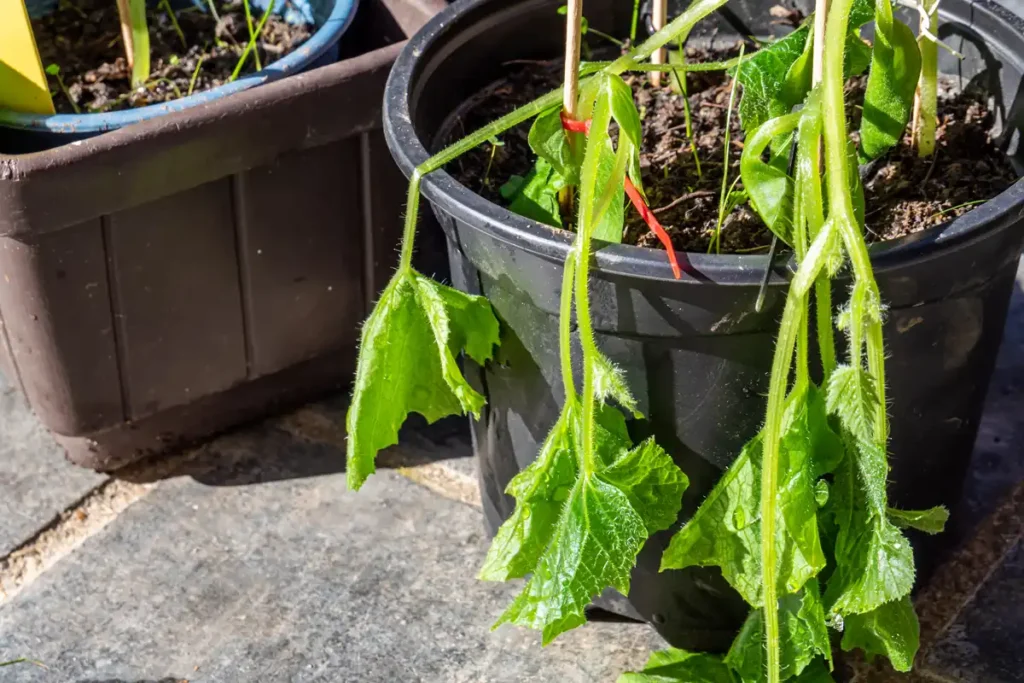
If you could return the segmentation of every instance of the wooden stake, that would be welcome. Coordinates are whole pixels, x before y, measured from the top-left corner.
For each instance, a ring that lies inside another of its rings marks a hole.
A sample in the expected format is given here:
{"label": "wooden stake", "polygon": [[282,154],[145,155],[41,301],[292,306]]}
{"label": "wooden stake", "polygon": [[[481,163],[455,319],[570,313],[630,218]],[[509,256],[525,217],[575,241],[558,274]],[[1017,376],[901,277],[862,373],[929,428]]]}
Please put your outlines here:
{"label": "wooden stake", "polygon": [[816,85],[821,81],[823,73],[823,68],[826,24],[828,9],[828,0],[816,0],[814,22],[813,28],[814,34],[812,73],[812,84]]}
{"label": "wooden stake", "polygon": [[131,12],[129,4],[129,0],[117,0],[117,5],[121,27],[122,39],[124,44],[124,48],[129,69],[134,69],[134,46],[131,16]]}
{"label": "wooden stake", "polygon": [[[664,27],[667,20],[667,0],[653,0],[652,19],[653,28],[657,31]],[[666,52],[664,48],[660,48],[652,54],[651,61],[654,64],[665,64]],[[656,87],[661,86],[662,72],[652,72],[650,76],[651,83]]]}
{"label": "wooden stake", "polygon": [[568,0],[566,34],[563,92],[563,109],[569,118],[575,119],[578,107],[578,94],[581,36],[582,14],[582,0]]}

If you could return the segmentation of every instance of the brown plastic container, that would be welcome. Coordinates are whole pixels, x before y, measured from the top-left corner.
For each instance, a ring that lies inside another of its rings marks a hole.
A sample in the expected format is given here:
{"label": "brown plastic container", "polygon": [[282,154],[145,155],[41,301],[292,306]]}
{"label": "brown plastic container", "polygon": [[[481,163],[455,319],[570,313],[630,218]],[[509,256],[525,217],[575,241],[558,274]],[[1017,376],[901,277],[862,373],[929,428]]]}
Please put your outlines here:
{"label": "brown plastic container", "polygon": [[347,384],[353,367],[359,326],[392,267],[407,183],[390,158],[381,133],[381,105],[387,74],[404,41],[444,4],[443,0],[364,0],[355,24],[346,34],[342,61],[181,112],[40,153],[0,156],[0,369],[21,388],[42,422],[56,434],[74,463],[106,471]]}

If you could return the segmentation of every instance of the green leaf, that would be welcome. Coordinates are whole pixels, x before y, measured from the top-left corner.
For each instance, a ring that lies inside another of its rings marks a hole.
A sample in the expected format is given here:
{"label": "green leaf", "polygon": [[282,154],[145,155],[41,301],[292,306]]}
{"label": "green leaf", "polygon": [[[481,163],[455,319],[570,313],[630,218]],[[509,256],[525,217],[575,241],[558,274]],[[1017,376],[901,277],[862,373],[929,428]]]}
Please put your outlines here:
{"label": "green leaf", "polygon": [[613,363],[603,354],[598,352],[593,360],[594,366],[594,376],[595,396],[600,399],[612,398],[631,413],[637,419],[643,418],[643,414],[639,412],[637,402],[630,391],[625,377],[621,369]]}
{"label": "green leaf", "polygon": [[856,29],[861,27],[875,19],[875,0],[853,0],[849,16],[849,28]]}
{"label": "green leaf", "polygon": [[939,506],[924,510],[902,510],[889,507],[886,513],[890,521],[899,528],[913,528],[934,535],[942,532],[949,517],[949,511],[943,506]]}
{"label": "green leaf", "polygon": [[788,35],[760,49],[742,62],[734,74],[744,88],[739,110],[742,127],[748,135],[768,120],[788,113],[793,105],[780,97],[791,68],[805,51],[810,28],[806,24]]}
{"label": "green leaf", "polygon": [[823,659],[815,659],[800,675],[793,679],[791,683],[835,683],[833,678]]}
{"label": "green leaf", "polygon": [[[763,434],[759,434],[747,444],[688,523],[674,536],[662,559],[661,569],[680,569],[691,566],[718,566],[727,580],[749,604],[758,608],[763,600],[760,546],[760,485]],[[839,448],[839,442],[834,434],[829,435],[820,393],[813,385],[790,397],[784,418],[779,460],[778,525],[779,590],[782,594],[796,592],[826,565],[818,533],[815,491],[815,472],[821,469],[819,461],[836,461],[835,456],[823,454],[823,450]]]}
{"label": "green leaf", "polygon": [[539,157],[530,172],[519,186],[508,207],[513,212],[530,219],[555,227],[562,227],[558,194],[566,184],[564,180],[543,157]]}
{"label": "green leaf", "polygon": [[621,77],[613,76],[609,78],[609,94],[612,117],[618,123],[620,132],[620,145],[623,134],[632,146],[629,163],[629,175],[635,187],[642,192],[640,161],[639,151],[642,147],[643,142],[640,116],[633,98],[632,90]]}
{"label": "green leaf", "polygon": [[812,24],[807,31],[803,51],[790,66],[783,81],[781,90],[778,95],[780,102],[785,106],[785,110],[779,113],[788,113],[797,104],[801,103],[810,91],[812,86],[813,70],[813,55],[814,33]]}
{"label": "green leaf", "polygon": [[921,58],[915,35],[908,26],[893,18],[890,0],[878,0],[876,4],[876,30],[870,70],[865,95],[861,128],[861,155],[866,160],[877,158],[897,144],[902,136],[912,111],[913,102],[921,67]]}
{"label": "green leaf", "polygon": [[847,35],[844,66],[844,77],[849,78],[860,75],[868,69],[871,63],[872,51],[871,46],[864,41],[860,35],[859,29],[854,29]]}
{"label": "green leaf", "polygon": [[[868,444],[856,444],[850,435],[847,456],[836,470],[827,508],[833,517],[837,528],[835,548],[836,568],[828,582],[825,599],[831,613],[845,616],[866,613],[909,594],[914,583],[914,563],[912,550],[906,538],[886,517],[884,482],[884,452]],[[878,476],[879,460],[882,464],[881,483]]]}
{"label": "green leaf", "polygon": [[841,643],[843,650],[849,651],[860,648],[870,659],[876,655],[886,656],[898,672],[910,672],[919,646],[920,628],[917,616],[909,596],[887,603],[865,614],[852,615],[845,620],[843,636]]}
{"label": "green leaf", "polygon": [[398,271],[384,292],[364,326],[351,406],[347,416],[347,480],[350,488],[357,490],[375,469],[375,457],[380,450],[397,443],[399,428],[410,412],[418,412],[431,422],[451,414],[478,413],[486,401],[465,381],[454,355],[462,350],[480,364],[490,360],[494,346],[499,343],[499,325],[488,301],[482,297],[468,295],[437,283],[409,269]]}
{"label": "green leaf", "polygon": [[800,119],[798,113],[784,115],[767,121],[748,137],[741,156],[740,169],[744,187],[749,196],[752,205],[770,230],[788,245],[793,244],[793,219],[794,181],[785,169],[762,160],[762,156],[772,141],[796,129]]}
{"label": "green leaf", "polygon": [[568,404],[543,444],[537,459],[513,478],[505,490],[518,500],[512,515],[500,528],[492,542],[478,578],[487,581],[504,581],[525,576],[533,570],[547,545],[567,499],[578,477],[578,468],[567,422],[573,419],[570,412],[576,408]]}
{"label": "green leaf", "polygon": [[580,159],[574,157],[565,131],[562,126],[561,109],[556,108],[537,117],[531,127],[528,137],[528,141],[533,152],[548,163],[567,185],[577,185],[579,181],[579,173]]}
{"label": "green leaf", "polygon": [[[495,624],[510,623],[542,630],[545,645],[561,633],[585,622],[584,609],[595,596],[610,586],[627,595],[635,559],[650,533],[669,527],[676,519],[688,481],[669,456],[651,439],[632,449],[622,415],[608,406],[597,412],[595,442],[600,467],[594,473],[577,469],[581,407],[570,400],[545,444],[537,464],[513,480],[518,509],[499,531],[485,564],[483,577],[499,579],[533,573],[525,587]],[[543,516],[536,525],[532,519],[538,511]]]}
{"label": "green leaf", "polygon": [[[780,598],[778,608],[779,613],[780,659],[781,676],[783,680],[799,675],[820,655],[831,661],[831,645],[817,581],[811,579],[799,593],[784,595]],[[744,683],[756,683],[764,680],[766,642],[762,608],[751,612],[729,650],[724,660],[737,674]]]}
{"label": "green leaf", "polygon": [[654,652],[641,672],[629,672],[621,675],[616,683],[736,683],[735,677],[720,657],[702,653],[693,653],[680,649],[670,648],[665,650]]}

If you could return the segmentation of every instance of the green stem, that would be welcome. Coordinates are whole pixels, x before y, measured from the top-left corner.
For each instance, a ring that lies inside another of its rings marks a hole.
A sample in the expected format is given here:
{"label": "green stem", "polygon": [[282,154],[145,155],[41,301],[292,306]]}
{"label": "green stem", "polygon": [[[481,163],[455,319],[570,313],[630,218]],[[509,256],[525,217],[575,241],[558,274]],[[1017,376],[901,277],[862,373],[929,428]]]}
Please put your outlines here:
{"label": "green stem", "polygon": [[590,474],[597,469],[594,441],[596,400],[595,396],[594,359],[599,353],[595,342],[590,314],[588,287],[592,236],[595,224],[596,199],[599,162],[604,142],[608,138],[607,130],[611,122],[611,112],[609,100],[603,93],[598,95],[595,104],[580,177],[580,194],[578,228],[576,242],[576,278],[575,295],[577,326],[582,353],[582,386],[581,395],[582,407],[580,447],[584,471]]}
{"label": "green stem", "polygon": [[[733,78],[730,92],[725,129],[723,172],[715,234],[708,250],[709,254],[713,245],[716,252],[720,254],[721,229],[724,219],[724,211],[727,198],[729,162],[731,147],[731,121],[738,81],[738,75]],[[745,48],[745,44],[741,44],[737,71],[742,63]]]}
{"label": "green stem", "polygon": [[562,377],[567,403],[577,400],[571,361],[571,323],[573,298],[574,280],[576,269],[576,251],[569,251],[563,266],[563,273],[559,325],[560,349],[560,358]]}
{"label": "green stem", "polygon": [[[254,29],[254,25],[249,0],[243,0],[245,14],[250,41],[255,41],[257,35]],[[262,68],[258,50],[254,54],[254,59],[256,70],[261,70]]]}
{"label": "green stem", "polygon": [[229,83],[235,81],[240,74],[243,67],[248,57],[255,49],[256,43],[263,30],[266,23],[273,12],[275,4],[275,0],[271,0],[268,5],[256,28],[254,33],[251,33],[250,38],[245,47],[229,79]]}
{"label": "green stem", "polygon": [[808,292],[826,260],[826,250],[835,227],[830,221],[820,232],[801,263],[789,288],[772,365],[764,432],[761,489],[761,560],[763,576],[764,603],[763,607],[767,649],[767,683],[781,683],[780,638],[778,603],[776,539],[778,470],[786,394],[796,340],[806,313]]}
{"label": "green stem", "polygon": [[413,255],[417,223],[421,181],[423,173],[418,166],[413,172],[411,177],[408,191],[400,260],[398,272],[403,274],[411,270],[412,256]]}
{"label": "green stem", "polygon": [[[923,158],[934,154],[936,142],[937,100],[938,45],[923,34],[918,41],[921,54],[921,70],[919,82],[919,114],[917,132],[918,155]],[[926,27],[933,36],[937,34],[937,9],[928,14],[927,21],[922,16],[922,25]]]}
{"label": "green stem", "polygon": [[150,44],[146,16],[146,0],[129,0],[129,9],[133,47],[132,87],[139,87],[149,80],[150,72]]}

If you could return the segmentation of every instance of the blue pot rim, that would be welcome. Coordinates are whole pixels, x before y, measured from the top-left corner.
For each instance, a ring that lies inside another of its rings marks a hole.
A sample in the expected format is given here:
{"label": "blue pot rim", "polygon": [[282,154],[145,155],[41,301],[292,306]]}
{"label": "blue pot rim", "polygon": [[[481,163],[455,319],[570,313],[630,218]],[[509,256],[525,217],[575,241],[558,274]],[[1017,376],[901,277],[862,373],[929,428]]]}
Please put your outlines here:
{"label": "blue pot rim", "polygon": [[300,72],[329,50],[349,27],[355,16],[360,0],[334,0],[332,11],[321,27],[295,51],[268,65],[260,71],[212,89],[167,102],[131,109],[101,113],[40,115],[17,112],[7,109],[0,109],[0,127],[64,134],[94,134],[112,130],[207,103],[226,96]]}

